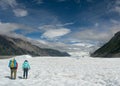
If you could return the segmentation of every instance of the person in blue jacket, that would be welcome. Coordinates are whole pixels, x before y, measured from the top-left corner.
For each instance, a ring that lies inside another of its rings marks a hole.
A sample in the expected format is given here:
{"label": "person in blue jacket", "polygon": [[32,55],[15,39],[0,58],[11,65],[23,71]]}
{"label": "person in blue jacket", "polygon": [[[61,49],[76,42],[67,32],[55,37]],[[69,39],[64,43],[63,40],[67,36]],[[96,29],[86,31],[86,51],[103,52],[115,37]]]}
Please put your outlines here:
{"label": "person in blue jacket", "polygon": [[27,60],[25,60],[22,66],[23,70],[23,78],[26,79],[28,78],[28,71],[30,68],[30,66]]}
{"label": "person in blue jacket", "polygon": [[16,75],[18,66],[17,60],[16,62],[15,58],[14,58],[10,60],[8,66],[10,68],[11,72],[11,79],[16,79]]}

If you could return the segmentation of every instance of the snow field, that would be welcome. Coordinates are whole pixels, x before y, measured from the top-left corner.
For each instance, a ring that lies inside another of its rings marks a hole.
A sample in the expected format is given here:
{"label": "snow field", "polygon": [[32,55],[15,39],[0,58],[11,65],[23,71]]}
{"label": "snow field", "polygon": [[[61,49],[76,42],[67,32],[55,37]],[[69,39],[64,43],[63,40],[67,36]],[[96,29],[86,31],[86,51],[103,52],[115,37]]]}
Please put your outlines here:
{"label": "snow field", "polygon": [[[16,57],[16,58],[18,62],[19,66],[17,74],[17,78],[18,79],[14,80],[9,79],[10,73],[10,71],[8,67],[8,63],[10,59],[2,60],[0,60],[0,77],[1,81],[0,82],[0,86],[120,86],[120,59],[118,58],[109,58],[111,59],[105,58],[88,58],[90,57],[76,59],[73,57],[74,58],[64,57],[39,57],[31,58],[30,56],[26,56],[24,55],[22,56]],[[22,63],[23,63],[26,58],[29,62],[30,63],[31,69],[29,72],[29,76],[27,80],[26,79],[22,79]]]}

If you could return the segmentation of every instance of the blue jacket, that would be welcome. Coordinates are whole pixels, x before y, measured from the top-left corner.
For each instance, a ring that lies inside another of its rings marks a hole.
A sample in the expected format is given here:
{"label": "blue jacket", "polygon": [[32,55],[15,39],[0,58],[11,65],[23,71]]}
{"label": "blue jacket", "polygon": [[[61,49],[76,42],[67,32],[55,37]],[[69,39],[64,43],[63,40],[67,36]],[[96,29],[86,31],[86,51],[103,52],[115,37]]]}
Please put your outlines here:
{"label": "blue jacket", "polygon": [[24,62],[22,66],[23,69],[27,68],[30,69],[30,66],[28,62]]}

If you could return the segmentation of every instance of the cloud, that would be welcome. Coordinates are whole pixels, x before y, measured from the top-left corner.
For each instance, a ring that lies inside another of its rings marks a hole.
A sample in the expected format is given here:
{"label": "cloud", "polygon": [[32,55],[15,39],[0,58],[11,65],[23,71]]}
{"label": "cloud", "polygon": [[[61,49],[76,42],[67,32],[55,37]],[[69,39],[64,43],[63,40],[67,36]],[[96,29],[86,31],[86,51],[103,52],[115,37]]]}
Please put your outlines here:
{"label": "cloud", "polygon": [[45,25],[38,27],[39,29],[45,31],[51,29],[57,29],[57,26],[53,25]]}
{"label": "cloud", "polygon": [[114,5],[112,2],[112,9],[111,7],[110,11],[115,12],[119,14],[120,14],[120,0],[115,0],[115,1]]}
{"label": "cloud", "polygon": [[14,9],[13,11],[16,16],[19,17],[23,17],[28,15],[28,12],[26,10],[22,9]]}
{"label": "cloud", "polygon": [[71,32],[70,31],[70,30],[65,28],[62,28],[58,29],[52,29],[48,30],[43,33],[42,37],[50,39],[52,39],[63,36]]}
{"label": "cloud", "polygon": [[82,40],[90,40],[97,41],[101,41],[105,42],[110,40],[114,35],[116,32],[120,31],[120,23],[119,25],[117,24],[115,25],[111,26],[113,27],[108,27],[107,29],[107,27],[104,29],[99,30],[97,29],[87,29],[82,31],[76,32],[75,33],[71,35],[71,38]]}
{"label": "cloud", "polygon": [[43,30],[41,29],[45,30],[52,29],[56,29],[66,26],[73,25],[74,23],[73,22],[61,24],[62,23],[57,23],[58,21],[59,20],[55,21],[56,22],[52,24],[54,25],[44,25],[39,27],[39,29]]}
{"label": "cloud", "polygon": [[120,14],[120,6],[116,6],[114,9],[114,11]]}
{"label": "cloud", "polygon": [[16,1],[17,0],[0,0],[0,7],[1,5],[2,9],[6,9],[10,7],[13,8],[17,6],[18,5]]}
{"label": "cloud", "polygon": [[1,26],[0,30],[0,34],[13,36],[13,37],[17,35],[19,36],[19,35],[23,36],[27,34],[31,34],[35,32],[40,32],[41,33],[42,32],[41,38],[44,38],[48,40],[56,40],[61,37],[71,32],[70,29],[66,28],[62,27],[64,26],[73,24],[71,23],[59,24],[57,27],[57,24],[53,25],[44,25],[40,27],[38,28],[40,29],[36,29],[22,24],[12,23],[8,23],[0,22],[0,28]]}
{"label": "cloud", "polygon": [[[75,3],[79,4],[81,0],[73,0]],[[58,2],[65,2],[65,1],[70,1],[70,0],[57,0]],[[71,1],[72,1],[72,0]]]}
{"label": "cloud", "polygon": [[75,23],[71,22],[70,23],[60,24],[56,24],[56,26],[64,26],[73,25]]}
{"label": "cloud", "polygon": [[[17,38],[22,37],[23,37],[24,34],[30,33],[34,31],[33,29],[27,26],[19,24],[13,23],[6,23],[0,22],[0,34],[14,37],[19,37]],[[19,34],[18,35],[15,31],[17,30],[23,30],[23,33]]]}
{"label": "cloud", "polygon": [[114,19],[111,19],[110,22],[114,25],[119,25],[120,23],[120,22]]}
{"label": "cloud", "polygon": [[0,0],[0,7],[4,10],[11,8],[10,11],[12,8],[12,10],[16,17],[22,17],[27,16],[28,13],[26,9],[25,11],[25,7],[23,10],[22,5],[20,8],[20,4],[18,4],[16,0]]}
{"label": "cloud", "polygon": [[43,33],[41,37],[44,38],[51,39],[55,39],[65,35],[71,32],[70,29],[58,26],[54,25],[45,25],[38,28],[43,31]]}
{"label": "cloud", "polygon": [[105,38],[109,38],[108,37],[107,33],[100,33],[99,31],[93,30],[87,29],[89,30],[85,30],[80,32],[75,33],[75,37],[76,37],[82,40],[104,40]]}
{"label": "cloud", "polygon": [[0,22],[0,34],[2,35],[6,35],[10,37],[19,38],[26,38],[21,34],[16,34],[14,31],[22,27],[23,26],[13,23],[4,23]]}
{"label": "cloud", "polygon": [[111,34],[113,34],[113,36],[116,32],[120,31],[120,23],[118,24],[119,23],[116,24],[112,27],[110,29]]}
{"label": "cloud", "polygon": [[7,34],[12,32],[18,28],[19,27],[15,24],[5,23],[1,23],[0,21],[0,34]]}

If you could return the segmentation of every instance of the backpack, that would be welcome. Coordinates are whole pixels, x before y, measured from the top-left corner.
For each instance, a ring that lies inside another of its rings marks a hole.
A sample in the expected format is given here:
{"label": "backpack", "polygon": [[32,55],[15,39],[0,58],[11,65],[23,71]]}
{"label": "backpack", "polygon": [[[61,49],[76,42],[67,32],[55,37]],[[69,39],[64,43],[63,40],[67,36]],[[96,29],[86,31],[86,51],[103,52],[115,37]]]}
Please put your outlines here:
{"label": "backpack", "polygon": [[16,64],[15,66],[16,62],[15,60],[12,60],[10,66],[12,68],[16,67]]}

